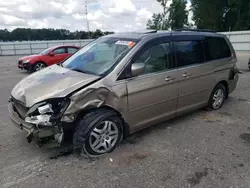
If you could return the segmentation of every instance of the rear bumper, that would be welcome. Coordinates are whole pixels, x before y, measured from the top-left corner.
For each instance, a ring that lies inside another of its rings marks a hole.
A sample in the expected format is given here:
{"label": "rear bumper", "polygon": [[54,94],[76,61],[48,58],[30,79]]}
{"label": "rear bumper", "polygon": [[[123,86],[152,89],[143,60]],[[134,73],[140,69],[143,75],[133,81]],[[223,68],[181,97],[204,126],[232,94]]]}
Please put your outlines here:
{"label": "rear bumper", "polygon": [[234,79],[233,80],[229,80],[228,83],[229,95],[231,93],[236,89],[239,78],[239,74],[235,74]]}

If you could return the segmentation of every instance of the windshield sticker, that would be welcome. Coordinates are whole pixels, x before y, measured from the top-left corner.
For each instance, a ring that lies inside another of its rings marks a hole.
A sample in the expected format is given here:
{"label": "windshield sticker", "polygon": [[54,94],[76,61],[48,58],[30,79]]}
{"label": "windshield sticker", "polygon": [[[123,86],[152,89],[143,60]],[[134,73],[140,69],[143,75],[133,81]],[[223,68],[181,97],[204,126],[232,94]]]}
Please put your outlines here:
{"label": "windshield sticker", "polygon": [[132,47],[137,43],[133,42],[130,42],[128,46],[131,47]]}
{"label": "windshield sticker", "polygon": [[125,45],[131,47],[132,47],[137,43],[130,41],[118,41],[114,44],[123,45]]}

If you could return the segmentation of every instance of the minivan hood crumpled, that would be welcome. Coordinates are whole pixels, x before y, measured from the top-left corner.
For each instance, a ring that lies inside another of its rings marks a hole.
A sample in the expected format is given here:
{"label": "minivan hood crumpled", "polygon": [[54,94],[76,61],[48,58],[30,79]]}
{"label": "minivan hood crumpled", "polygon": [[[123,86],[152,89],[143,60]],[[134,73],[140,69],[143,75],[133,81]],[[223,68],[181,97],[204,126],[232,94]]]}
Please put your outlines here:
{"label": "minivan hood crumpled", "polygon": [[11,94],[15,99],[24,103],[26,107],[30,107],[39,102],[41,102],[47,99],[64,97],[76,90],[100,78],[99,76],[86,74],[70,70],[57,65],[54,65],[34,73],[27,77],[23,79],[18,83],[16,85],[11,92]]}

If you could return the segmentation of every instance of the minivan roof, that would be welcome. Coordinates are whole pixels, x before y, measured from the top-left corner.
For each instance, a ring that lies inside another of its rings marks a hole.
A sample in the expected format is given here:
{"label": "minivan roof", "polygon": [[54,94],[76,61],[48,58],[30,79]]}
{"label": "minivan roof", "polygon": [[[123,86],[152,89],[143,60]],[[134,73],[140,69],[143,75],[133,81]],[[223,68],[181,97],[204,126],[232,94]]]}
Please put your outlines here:
{"label": "minivan roof", "polygon": [[211,32],[205,31],[206,32],[200,31],[147,31],[149,32],[145,31],[147,32],[129,32],[119,33],[108,35],[108,37],[117,38],[130,39],[139,40],[143,38],[148,38],[146,37],[152,38],[162,36],[172,36],[170,35],[177,36],[189,35],[196,36],[215,36],[220,37],[224,36],[223,34],[219,34],[215,32]]}

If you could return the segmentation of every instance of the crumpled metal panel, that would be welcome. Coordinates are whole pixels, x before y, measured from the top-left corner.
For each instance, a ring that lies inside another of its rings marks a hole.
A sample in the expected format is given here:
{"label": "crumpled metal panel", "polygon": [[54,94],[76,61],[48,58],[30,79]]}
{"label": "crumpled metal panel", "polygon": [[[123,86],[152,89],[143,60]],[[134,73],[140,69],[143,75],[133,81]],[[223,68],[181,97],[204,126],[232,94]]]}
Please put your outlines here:
{"label": "crumpled metal panel", "polygon": [[[71,96],[71,102],[69,106],[63,116],[62,121],[66,121],[70,122],[74,121],[76,115],[80,112],[87,109],[94,108],[99,108],[104,106],[113,108],[115,110],[119,112],[123,117],[126,122],[127,116],[127,94],[126,83],[120,83],[116,85],[110,87],[102,81],[100,81],[76,93]],[[111,85],[113,84],[108,84]]]}

